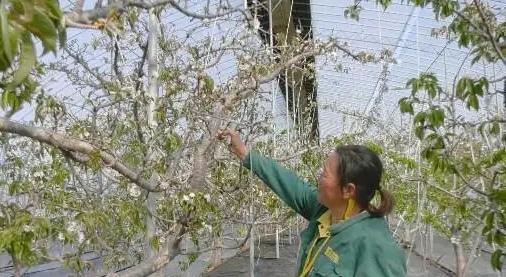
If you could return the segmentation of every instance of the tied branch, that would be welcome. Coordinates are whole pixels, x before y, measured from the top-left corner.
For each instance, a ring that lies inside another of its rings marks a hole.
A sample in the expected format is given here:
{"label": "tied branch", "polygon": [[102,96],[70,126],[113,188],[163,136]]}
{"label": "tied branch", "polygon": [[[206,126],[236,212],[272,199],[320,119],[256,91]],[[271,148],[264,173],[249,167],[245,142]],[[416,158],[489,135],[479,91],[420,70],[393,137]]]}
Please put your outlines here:
{"label": "tied branch", "polygon": [[7,119],[8,118],[0,117],[0,132],[15,134],[33,139],[57,148],[68,154],[73,153],[69,156],[76,161],[82,163],[86,163],[91,155],[99,155],[99,156],[104,164],[124,176],[132,182],[149,191],[154,192],[160,192],[161,190],[158,183],[148,181],[142,177],[142,172],[137,172],[128,167],[117,159],[114,155],[110,154],[91,144],[77,139],[67,137],[66,135],[59,133],[52,132],[42,128],[23,125]]}
{"label": "tied branch", "polygon": [[65,22],[67,27],[87,29],[98,29],[102,28],[109,17],[115,13],[120,15],[126,12],[130,8],[150,9],[169,5],[186,16],[202,20],[209,19],[215,19],[237,13],[242,13],[248,20],[250,16],[240,7],[233,7],[229,5],[220,7],[216,13],[212,13],[206,12],[201,14],[189,10],[181,5],[178,1],[172,0],[159,0],[153,1],[131,0],[119,0],[102,7],[98,6],[89,10],[82,10],[82,5],[76,5],[76,8],[72,11],[65,13]]}
{"label": "tied branch", "polygon": [[237,101],[247,98],[263,84],[269,83],[275,79],[285,70],[307,59],[307,58],[323,54],[326,52],[336,49],[343,52],[347,56],[351,57],[353,59],[358,61],[360,60],[359,56],[353,53],[348,49],[340,45],[335,41],[331,41],[320,46],[312,46],[311,49],[305,51],[276,66],[271,72],[262,76],[253,76],[243,82],[239,79],[240,84],[231,93],[227,94],[221,99],[224,104],[225,108],[229,108]]}

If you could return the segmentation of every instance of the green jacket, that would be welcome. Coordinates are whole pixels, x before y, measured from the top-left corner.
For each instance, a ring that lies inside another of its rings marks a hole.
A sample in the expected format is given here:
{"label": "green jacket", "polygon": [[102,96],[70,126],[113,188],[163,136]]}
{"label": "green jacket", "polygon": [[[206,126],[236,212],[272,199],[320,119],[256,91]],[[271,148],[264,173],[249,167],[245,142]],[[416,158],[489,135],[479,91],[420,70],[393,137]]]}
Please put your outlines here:
{"label": "green jacket", "polygon": [[[394,240],[383,217],[372,217],[368,212],[364,212],[342,223],[331,225],[330,230],[331,236],[326,245],[318,255],[313,268],[307,276],[375,277],[399,277],[406,276],[406,260],[404,252]],[[243,161],[244,166],[250,169],[261,179],[290,207],[309,221],[308,227],[301,233],[301,246],[299,255],[300,259],[298,271],[298,275],[300,274],[311,244],[318,231],[318,218],[328,210],[317,201],[317,188],[303,181],[291,171],[282,167],[274,161],[259,154],[252,150]],[[313,249],[319,248],[324,239],[320,239]]]}

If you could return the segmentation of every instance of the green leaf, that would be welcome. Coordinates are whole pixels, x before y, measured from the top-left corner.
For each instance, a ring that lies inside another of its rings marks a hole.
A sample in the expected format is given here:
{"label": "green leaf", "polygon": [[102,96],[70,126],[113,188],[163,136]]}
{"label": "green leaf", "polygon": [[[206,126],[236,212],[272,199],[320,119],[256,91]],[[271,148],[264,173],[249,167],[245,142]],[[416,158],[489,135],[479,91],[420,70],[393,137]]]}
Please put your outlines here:
{"label": "green leaf", "polygon": [[1,105],[4,109],[9,107],[13,108],[15,106],[15,102],[16,96],[14,92],[10,90],[5,90],[2,95],[2,98]]}
{"label": "green leaf", "polygon": [[414,123],[418,123],[422,125],[424,124],[427,116],[427,113],[425,112],[419,112],[419,114],[418,112],[414,118]]}
{"label": "green leaf", "polygon": [[491,264],[493,269],[498,271],[502,271],[502,258],[504,255],[501,249],[497,249],[492,255],[491,260]]}
{"label": "green leaf", "polygon": [[152,248],[157,251],[159,251],[160,245],[160,240],[159,236],[153,236],[151,239],[150,243]]}
{"label": "green leaf", "polygon": [[437,85],[433,84],[427,84],[426,88],[428,95],[432,98],[436,97],[438,90],[438,89]]}
{"label": "green leaf", "polygon": [[495,233],[494,241],[499,247],[503,247],[506,242],[506,236],[501,230],[497,229]]}
{"label": "green leaf", "polygon": [[58,33],[59,45],[62,49],[65,45],[67,40],[67,35],[66,30],[64,26],[64,17],[62,17],[62,22]]}
{"label": "green leaf", "polygon": [[468,109],[472,108],[476,110],[476,112],[479,108],[479,100],[477,96],[475,95],[469,95],[468,99],[467,104]]}
{"label": "green leaf", "polygon": [[204,79],[205,84],[205,88],[208,92],[212,92],[214,89],[214,81],[211,77],[207,76]]}
{"label": "green leaf", "polygon": [[411,0],[412,3],[416,5],[415,6],[425,7],[425,5],[427,5],[426,1],[428,0]]}
{"label": "green leaf", "polygon": [[36,62],[36,52],[35,47],[30,34],[28,33],[23,35],[21,48],[21,52],[18,70],[14,73],[13,80],[8,86],[12,89],[17,86],[28,76]]}
{"label": "green leaf", "polygon": [[413,78],[409,80],[406,85],[407,88],[411,88],[412,93],[413,97],[418,91],[420,86],[420,82],[417,78]]}
{"label": "green leaf", "polygon": [[424,126],[417,126],[414,131],[416,136],[417,136],[418,139],[422,140],[424,137],[424,133],[425,129]]}
{"label": "green leaf", "polygon": [[378,2],[383,8],[385,11],[391,4],[392,0],[377,0],[377,4]]}
{"label": "green leaf", "polygon": [[494,214],[495,213],[491,212],[490,213],[489,212],[485,218],[485,222],[487,226],[493,226],[494,218]]}
{"label": "green leaf", "polygon": [[434,109],[433,109],[429,115],[429,120],[432,126],[436,128],[444,124],[445,115],[443,110],[438,108]]}
{"label": "green leaf", "polygon": [[48,13],[55,23],[58,22],[58,24],[60,20],[63,16],[63,15],[62,11],[59,6],[59,2],[56,0],[45,0],[44,3],[47,8],[48,12]]}
{"label": "green leaf", "polygon": [[489,130],[490,134],[494,134],[495,135],[499,134],[500,128],[499,124],[496,120],[496,122],[493,122],[492,125]]}
{"label": "green leaf", "polygon": [[461,78],[458,82],[456,88],[456,96],[460,99],[464,99],[466,95],[465,96],[466,90],[466,79],[468,78]]}
{"label": "green leaf", "polygon": [[51,51],[56,52],[56,46],[57,32],[55,26],[49,17],[42,11],[37,7],[35,7],[34,12],[33,18],[29,23],[24,26],[41,40],[44,47],[44,53]]}
{"label": "green leaf", "polygon": [[473,80],[470,78],[464,78],[465,86],[465,90],[467,93],[471,93],[473,90],[474,84],[474,80]]}
{"label": "green leaf", "polygon": [[502,203],[504,206],[506,202],[506,189],[501,189],[499,190],[494,190],[490,195],[491,200],[498,203]]}
{"label": "green leaf", "polygon": [[479,83],[482,88],[483,91],[488,91],[489,89],[489,82],[487,78],[486,77],[482,77],[481,79],[480,77]]}
{"label": "green leaf", "polygon": [[468,47],[469,46],[470,38],[469,34],[467,32],[463,32],[463,34],[462,32],[459,38],[459,45],[464,47]]}
{"label": "green leaf", "polygon": [[483,94],[483,88],[481,84],[481,82],[477,82],[477,83],[473,85],[472,91],[474,95],[477,95],[482,96]]}
{"label": "green leaf", "polygon": [[[4,51],[0,51],[0,71],[5,71],[10,65],[10,63],[5,56],[3,52]],[[2,40],[0,37],[0,45],[2,44]]]}
{"label": "green leaf", "polygon": [[399,100],[399,104],[401,113],[408,113],[413,115],[414,113],[412,102],[407,98],[406,97]]}
{"label": "green leaf", "polygon": [[19,194],[17,193],[23,192],[23,183],[19,181],[15,181],[9,184],[9,195],[13,196]]}
{"label": "green leaf", "polygon": [[12,51],[12,48],[10,42],[9,31],[10,27],[8,22],[7,13],[4,6],[3,1],[2,1],[0,5],[0,24],[1,34],[3,45],[3,52],[4,52],[8,62],[10,63],[12,60],[14,55]]}
{"label": "green leaf", "polygon": [[357,21],[359,21],[360,11],[361,13],[362,8],[360,5],[356,4],[350,6],[345,9],[344,14],[345,18],[349,18],[348,17]]}
{"label": "green leaf", "polygon": [[474,57],[471,62],[471,65],[473,65],[479,61],[482,57],[482,53],[481,51],[477,51],[477,52],[474,56]]}

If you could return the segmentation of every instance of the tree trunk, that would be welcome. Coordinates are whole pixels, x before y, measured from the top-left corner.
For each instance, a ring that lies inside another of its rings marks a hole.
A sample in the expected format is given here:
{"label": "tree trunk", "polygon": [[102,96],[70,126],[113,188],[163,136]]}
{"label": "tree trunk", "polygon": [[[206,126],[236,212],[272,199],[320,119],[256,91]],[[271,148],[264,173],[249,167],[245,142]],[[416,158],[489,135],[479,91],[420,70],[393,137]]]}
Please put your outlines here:
{"label": "tree trunk", "polygon": [[[148,126],[148,128],[152,128],[156,127],[156,122],[154,118],[159,87],[157,76],[158,76],[158,59],[157,59],[160,28],[160,25],[157,17],[153,9],[149,9],[149,21],[148,26],[149,30],[148,39],[148,51],[147,55],[148,69],[148,81],[147,100],[148,102],[146,111],[146,115]],[[156,212],[156,203],[157,195],[154,193],[149,193],[145,204],[148,211],[145,222],[146,226],[145,258],[152,258],[155,254],[152,249],[151,242],[156,232],[154,216]],[[158,177],[155,173],[151,178],[156,180]],[[145,155],[151,156],[151,152],[149,149]]]}
{"label": "tree trunk", "polygon": [[460,240],[460,236],[458,232],[454,232],[452,239],[452,244],[453,244],[456,262],[456,276],[459,277],[465,277],[466,260],[462,243]]}
{"label": "tree trunk", "polygon": [[216,236],[213,241],[213,244],[212,244],[215,249],[213,249],[210,261],[210,266],[213,268],[218,265],[221,264],[223,248],[223,242],[221,238],[222,237]]}
{"label": "tree trunk", "polygon": [[21,265],[17,260],[14,255],[11,255],[12,261],[13,262],[14,274],[15,277],[19,277],[23,276],[21,274]]}

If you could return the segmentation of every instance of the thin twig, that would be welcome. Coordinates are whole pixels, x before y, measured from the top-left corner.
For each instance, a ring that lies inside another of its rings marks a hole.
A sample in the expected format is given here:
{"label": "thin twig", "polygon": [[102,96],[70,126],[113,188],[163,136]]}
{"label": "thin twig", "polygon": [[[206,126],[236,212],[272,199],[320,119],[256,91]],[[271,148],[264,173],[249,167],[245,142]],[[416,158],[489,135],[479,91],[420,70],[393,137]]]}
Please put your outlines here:
{"label": "thin twig", "polygon": [[473,0],[474,3],[483,22],[484,27],[485,25],[485,30],[491,43],[492,43],[494,49],[505,66],[506,64],[506,60],[503,55],[501,50],[498,46],[487,21],[478,1],[479,0]]}

